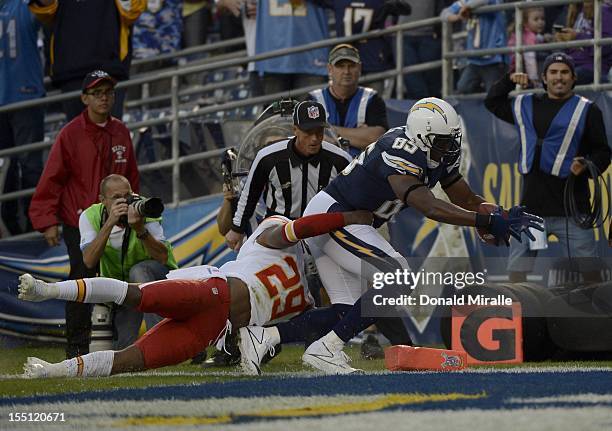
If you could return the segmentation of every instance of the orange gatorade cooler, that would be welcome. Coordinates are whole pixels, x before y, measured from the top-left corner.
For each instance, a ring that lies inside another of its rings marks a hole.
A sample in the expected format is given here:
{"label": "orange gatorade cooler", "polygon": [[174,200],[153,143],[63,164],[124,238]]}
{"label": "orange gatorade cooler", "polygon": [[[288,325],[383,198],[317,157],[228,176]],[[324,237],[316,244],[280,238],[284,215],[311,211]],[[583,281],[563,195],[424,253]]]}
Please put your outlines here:
{"label": "orange gatorade cooler", "polygon": [[451,371],[464,369],[467,365],[467,358],[465,352],[459,351],[420,347],[416,347],[401,345],[396,345],[385,349],[385,364],[387,368],[392,371],[410,371],[419,370],[442,371]]}

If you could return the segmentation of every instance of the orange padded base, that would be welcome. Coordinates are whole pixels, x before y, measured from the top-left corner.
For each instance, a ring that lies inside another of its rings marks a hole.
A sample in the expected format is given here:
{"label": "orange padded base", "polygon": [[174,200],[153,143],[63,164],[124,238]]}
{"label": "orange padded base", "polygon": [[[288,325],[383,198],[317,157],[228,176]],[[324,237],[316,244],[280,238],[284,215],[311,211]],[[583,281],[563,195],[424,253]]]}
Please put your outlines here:
{"label": "orange padded base", "polygon": [[415,347],[400,345],[385,348],[385,364],[387,368],[392,371],[412,371],[416,370],[449,371],[460,370],[467,367],[467,360],[466,353],[461,351],[448,350],[420,347]]}

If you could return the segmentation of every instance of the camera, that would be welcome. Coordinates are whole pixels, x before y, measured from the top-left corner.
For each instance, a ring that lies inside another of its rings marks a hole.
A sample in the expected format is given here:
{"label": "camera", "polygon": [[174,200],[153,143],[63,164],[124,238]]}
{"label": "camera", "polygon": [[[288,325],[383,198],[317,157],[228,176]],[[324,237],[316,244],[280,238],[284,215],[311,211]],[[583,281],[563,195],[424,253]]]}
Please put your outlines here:
{"label": "camera", "polygon": [[[126,197],[126,203],[134,208],[135,210],[140,216],[150,218],[160,218],[164,210],[164,205],[161,199],[157,197],[146,198],[133,194]],[[124,225],[128,224],[127,214],[120,218],[120,223]]]}

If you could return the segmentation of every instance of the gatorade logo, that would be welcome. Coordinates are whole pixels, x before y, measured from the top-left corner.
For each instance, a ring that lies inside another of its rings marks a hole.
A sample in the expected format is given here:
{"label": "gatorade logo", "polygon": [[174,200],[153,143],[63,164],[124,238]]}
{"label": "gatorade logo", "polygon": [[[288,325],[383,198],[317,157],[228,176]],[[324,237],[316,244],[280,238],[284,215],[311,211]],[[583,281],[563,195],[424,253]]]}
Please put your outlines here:
{"label": "gatorade logo", "polygon": [[522,320],[520,303],[515,302],[512,306],[486,306],[482,307],[466,306],[453,307],[452,318],[452,349],[466,351],[468,364],[491,363],[523,363],[522,336]]}

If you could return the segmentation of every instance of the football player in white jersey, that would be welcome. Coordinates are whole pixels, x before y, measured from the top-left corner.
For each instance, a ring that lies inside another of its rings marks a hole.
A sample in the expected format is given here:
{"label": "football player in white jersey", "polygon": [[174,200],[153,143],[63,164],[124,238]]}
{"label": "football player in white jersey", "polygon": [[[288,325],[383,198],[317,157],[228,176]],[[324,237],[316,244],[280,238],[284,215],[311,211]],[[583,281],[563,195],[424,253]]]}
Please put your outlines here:
{"label": "football player in white jersey", "polygon": [[352,224],[372,224],[373,218],[369,211],[319,214],[292,220],[279,216],[270,217],[263,221],[241,249],[236,260],[220,267],[203,266],[172,271],[166,280],[140,284],[132,284],[109,278],[94,278],[48,283],[25,274],[20,277],[19,299],[36,302],[54,298],[89,303],[113,302],[165,317],[163,321],[148,331],[132,345],[121,351],[98,351],[54,364],[30,356],[24,365],[24,375],[31,378],[56,377],[106,376],[120,373],[146,370],[181,363],[214,343],[222,345],[226,331],[250,325],[261,325],[286,319],[301,313],[312,305],[302,270],[300,239],[330,232]]}
{"label": "football player in white jersey", "polygon": [[[434,221],[463,226],[474,226],[485,229],[500,243],[508,243],[510,234],[519,240],[522,232],[529,236],[529,227],[541,230],[542,219],[524,212],[522,207],[514,207],[505,216],[499,207],[493,214],[479,214],[478,209],[484,199],[473,192],[459,171],[462,133],[460,119],[452,106],[441,99],[425,98],[416,102],[411,109],[405,127],[392,128],[377,141],[371,144],[337,177],[308,203],[305,214],[366,209],[374,213],[374,226],[350,226],[306,241],[316,262],[320,275],[333,307],[350,306],[338,313],[340,320],[330,326],[330,319],[319,326],[328,328],[319,335],[328,334],[308,346],[303,356],[304,362],[324,372],[335,374],[354,372],[342,350],[345,343],[374,322],[385,335],[382,325],[393,326],[401,325],[401,320],[392,318],[365,318],[361,316],[361,305],[372,302],[372,289],[362,294],[362,281],[370,276],[362,273],[365,261],[378,272],[392,272],[396,270],[409,269],[406,261],[375,229],[403,208],[410,206]],[[312,323],[299,324],[310,318],[312,313],[305,313],[297,318],[276,327],[266,328],[250,327],[241,329],[241,338],[251,340],[250,345],[241,344],[241,354],[255,367],[263,349],[275,343],[306,341],[304,333]],[[439,182],[450,199],[450,203],[435,197],[430,191]],[[390,339],[392,344],[406,344],[401,342]]]}

